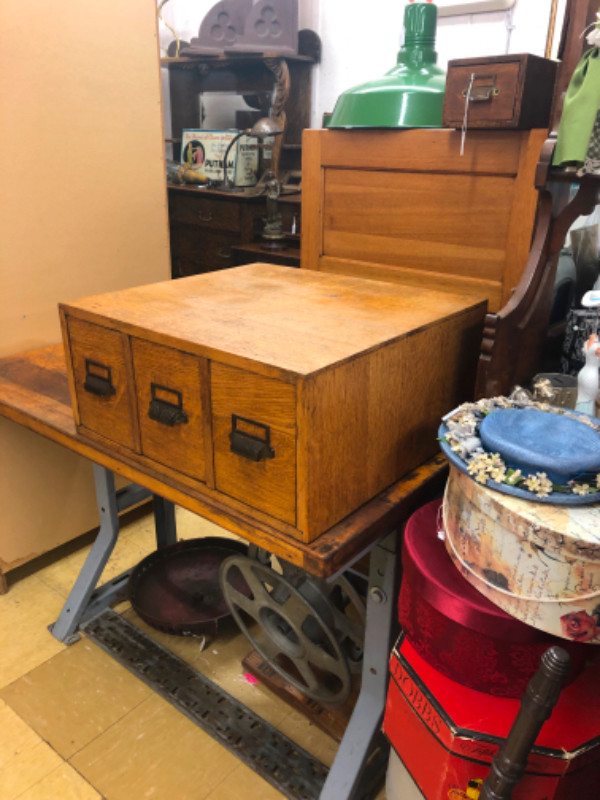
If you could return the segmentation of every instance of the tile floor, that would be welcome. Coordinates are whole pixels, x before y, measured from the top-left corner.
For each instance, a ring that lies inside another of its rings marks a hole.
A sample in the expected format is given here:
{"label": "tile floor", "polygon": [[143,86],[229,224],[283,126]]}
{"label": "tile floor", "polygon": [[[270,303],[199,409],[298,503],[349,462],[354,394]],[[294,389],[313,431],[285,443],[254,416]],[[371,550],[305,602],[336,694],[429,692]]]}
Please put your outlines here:
{"label": "tile floor", "polygon": [[[8,575],[9,592],[0,597],[0,800],[141,800],[146,797],[155,800],[273,800],[284,796],[85,637],[69,648],[52,638],[46,627],[56,619],[89,549],[89,544],[50,555]],[[218,637],[203,650],[197,638],[169,636],[146,628],[152,635],[326,764],[332,763],[337,743],[261,685],[247,682],[241,660],[251,648],[233,624],[223,626]],[[102,583],[134,565],[155,549],[152,515],[127,523],[101,579]],[[177,508],[179,538],[226,534],[219,527]],[[144,625],[128,604],[122,604],[117,610],[144,629]]]}

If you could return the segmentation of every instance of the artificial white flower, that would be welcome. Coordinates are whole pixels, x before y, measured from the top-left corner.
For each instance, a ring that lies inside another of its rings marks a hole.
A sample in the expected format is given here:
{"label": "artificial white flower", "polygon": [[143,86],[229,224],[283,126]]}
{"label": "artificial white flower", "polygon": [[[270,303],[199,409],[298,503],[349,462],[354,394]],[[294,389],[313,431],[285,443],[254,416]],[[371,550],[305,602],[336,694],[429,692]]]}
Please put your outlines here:
{"label": "artificial white flower", "polygon": [[579,484],[573,483],[572,488],[573,493],[579,495],[584,495],[588,494],[592,491],[589,485],[585,483],[583,484]]}
{"label": "artificial white flower", "polygon": [[538,497],[548,497],[552,491],[552,482],[547,477],[546,473],[541,473],[527,476],[524,481],[525,486]]}

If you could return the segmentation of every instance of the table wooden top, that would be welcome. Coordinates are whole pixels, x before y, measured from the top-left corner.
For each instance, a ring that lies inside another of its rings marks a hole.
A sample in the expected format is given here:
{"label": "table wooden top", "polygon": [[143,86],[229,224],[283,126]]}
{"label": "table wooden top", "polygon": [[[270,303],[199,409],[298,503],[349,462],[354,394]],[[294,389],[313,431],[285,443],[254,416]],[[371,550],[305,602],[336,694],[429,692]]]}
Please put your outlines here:
{"label": "table wooden top", "polygon": [[248,514],[234,513],[154,469],[141,467],[121,451],[88,442],[79,436],[75,428],[62,345],[54,345],[0,359],[0,414],[109,469],[169,500],[220,525],[245,539],[314,574],[325,577],[333,574],[351,562],[380,538],[400,524],[417,508],[441,490],[447,474],[447,463],[441,454],[422,465],[327,531],[310,544],[303,544],[252,518],[250,508]]}

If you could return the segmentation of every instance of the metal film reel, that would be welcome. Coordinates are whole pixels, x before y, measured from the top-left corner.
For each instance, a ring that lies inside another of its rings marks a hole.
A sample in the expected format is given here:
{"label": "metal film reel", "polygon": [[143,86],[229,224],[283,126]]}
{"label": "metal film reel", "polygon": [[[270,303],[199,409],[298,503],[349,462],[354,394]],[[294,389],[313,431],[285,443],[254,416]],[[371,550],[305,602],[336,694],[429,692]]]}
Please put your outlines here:
{"label": "metal film reel", "polygon": [[362,598],[346,578],[342,577],[330,584],[312,578],[303,571],[281,562],[282,575],[263,562],[270,558],[265,554],[261,561],[241,555],[228,558],[221,567],[220,580],[224,597],[239,627],[254,648],[287,682],[312,699],[333,705],[345,702],[352,688],[351,674],[361,668],[365,610]]}

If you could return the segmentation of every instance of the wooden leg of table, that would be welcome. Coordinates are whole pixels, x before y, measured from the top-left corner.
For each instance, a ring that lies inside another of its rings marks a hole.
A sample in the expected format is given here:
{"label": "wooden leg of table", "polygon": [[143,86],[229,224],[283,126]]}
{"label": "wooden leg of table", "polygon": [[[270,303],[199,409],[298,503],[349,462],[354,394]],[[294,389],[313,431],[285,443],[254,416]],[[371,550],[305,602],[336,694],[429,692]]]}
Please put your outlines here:
{"label": "wooden leg of table", "polygon": [[368,786],[380,778],[386,765],[389,748],[380,731],[386,702],[389,673],[388,665],[389,657],[396,635],[397,574],[396,533],[388,535],[371,553],[361,690],[357,702],[320,796],[320,800],[357,800],[369,795]]}
{"label": "wooden leg of table", "polygon": [[8,585],[6,577],[4,573],[0,572],[0,595],[5,594],[8,592]]}

